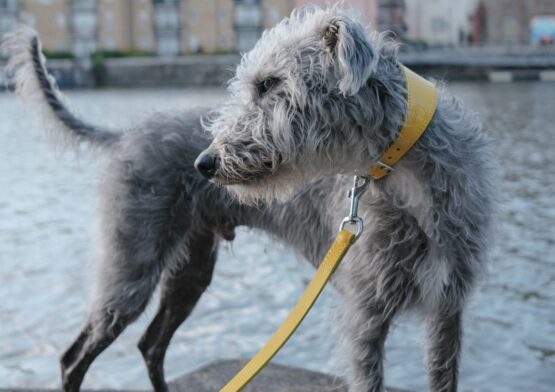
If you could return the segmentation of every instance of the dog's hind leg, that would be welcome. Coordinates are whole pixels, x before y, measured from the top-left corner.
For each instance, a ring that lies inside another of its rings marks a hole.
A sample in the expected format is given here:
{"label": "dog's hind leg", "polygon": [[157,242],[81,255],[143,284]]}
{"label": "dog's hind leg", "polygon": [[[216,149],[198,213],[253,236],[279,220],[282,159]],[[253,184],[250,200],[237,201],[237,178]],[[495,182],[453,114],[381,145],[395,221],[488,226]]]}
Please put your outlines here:
{"label": "dog's hind leg", "polygon": [[[61,358],[63,391],[79,391],[82,382],[86,372],[96,357],[112,343],[130,323],[134,321],[144,310],[157,283],[151,281],[155,278],[159,279],[160,274],[152,270],[152,276],[135,276],[136,280],[129,276],[121,278],[127,279],[125,287],[118,287],[111,289],[109,293],[103,295],[102,302],[96,302],[85,326],[79,336]],[[117,303],[118,295],[123,298],[121,302]],[[129,307],[124,308],[128,303]],[[109,302],[110,298],[114,301]]]}
{"label": "dog's hind leg", "polygon": [[63,355],[61,359],[62,383],[63,390],[67,392],[74,391],[79,391],[84,377],[88,369],[96,357],[103,351],[120,335],[122,331],[142,313],[151,295],[152,291],[138,291],[133,294],[138,297],[137,302],[138,306],[128,309],[124,312],[116,311],[112,308],[95,309],[82,330],[78,337],[70,347]]}
{"label": "dog's hind leg", "polygon": [[63,390],[67,392],[79,391],[82,382],[86,372],[96,357],[112,343],[128,324],[120,320],[111,327],[109,334],[107,331],[99,335],[89,321],[82,330],[78,337],[61,358],[62,384]]}
{"label": "dog's hind leg", "polygon": [[159,270],[160,266],[155,263],[134,264],[130,262],[129,267],[133,266],[136,270],[126,268],[120,264],[119,267],[112,265],[110,269],[110,283],[100,285],[101,293],[92,306],[92,310],[83,329],[78,337],[61,358],[62,380],[64,392],[78,391],[86,372],[96,357],[112,343],[130,323],[134,321],[144,310],[156,286],[161,274]]}
{"label": "dog's hind leg", "polygon": [[[63,390],[67,392],[74,391],[79,391],[82,382],[86,372],[96,357],[103,351],[120,335],[122,331],[142,313],[154,289],[155,283],[151,289],[145,292],[144,290],[136,291],[132,294],[140,298],[135,299],[137,306],[130,307],[123,312],[113,307],[104,307],[96,304],[84,327],[76,340],[64,354],[61,359],[62,383]],[[124,296],[124,291],[120,288],[119,292]],[[114,298],[118,291],[112,291]],[[139,285],[143,282],[135,282]],[[134,282],[128,282],[130,285]]]}
{"label": "dog's hind leg", "polygon": [[155,184],[159,193],[153,192],[151,187],[144,186],[143,182],[114,181],[108,189],[109,193],[103,194],[107,201],[103,205],[101,240],[99,248],[101,252],[94,297],[85,326],[79,337],[63,356],[61,360],[63,387],[65,391],[78,391],[85,374],[94,359],[117,338],[120,333],[143,312],[155,288],[159,282],[163,271],[177,267],[178,262],[187,258],[187,236],[191,220],[189,195],[179,192],[171,194],[169,189],[164,194],[162,185]]}
{"label": "dog's hind leg", "polygon": [[214,233],[207,231],[190,236],[188,243],[189,249],[189,260],[181,265],[178,271],[168,272],[163,275],[161,285],[161,295],[159,308],[155,317],[140,340],[138,346],[144,358],[154,390],[158,392],[164,392],[168,390],[164,375],[164,360],[167,348],[175,331],[191,313],[197,302],[211,281],[217,254],[217,247],[218,241]]}

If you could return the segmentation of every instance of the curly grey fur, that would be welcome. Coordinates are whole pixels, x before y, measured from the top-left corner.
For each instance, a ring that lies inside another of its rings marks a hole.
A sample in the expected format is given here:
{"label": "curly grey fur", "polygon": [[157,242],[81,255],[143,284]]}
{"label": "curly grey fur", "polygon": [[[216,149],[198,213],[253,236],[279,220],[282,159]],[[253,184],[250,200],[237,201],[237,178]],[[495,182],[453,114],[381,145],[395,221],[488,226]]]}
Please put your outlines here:
{"label": "curly grey fur", "polygon": [[[36,32],[28,26],[23,25],[7,35],[2,44],[3,53],[10,59],[5,69],[8,76],[8,83],[12,82],[18,95],[36,107],[41,115],[45,124],[57,140],[74,142],[85,141],[103,145],[111,144],[118,140],[119,136],[112,132],[83,122],[73,115],[63,102],[63,96],[57,87],[54,79],[48,72],[46,68],[46,61],[41,51],[41,44]],[[58,132],[59,128],[65,130],[65,135]]]}
{"label": "curly grey fur", "polygon": [[[247,202],[290,200],[292,192],[303,192],[307,179],[324,175],[329,179],[307,185],[320,195],[319,229],[331,234],[338,227],[349,179],[343,174],[364,173],[396,138],[406,113],[407,103],[403,78],[398,68],[395,44],[375,33],[370,33],[348,12],[333,6],[327,9],[310,8],[297,12],[264,34],[253,50],[245,55],[230,86],[231,99],[213,114],[208,126],[216,137],[205,153],[217,155],[220,163],[213,181],[229,188],[237,199]],[[486,253],[489,246],[496,192],[493,156],[490,143],[475,115],[467,110],[443,86],[439,86],[439,101],[437,110],[426,132],[387,178],[372,183],[361,201],[360,213],[368,226],[336,274],[334,283],[342,295],[340,326],[351,365],[351,391],[383,391],[383,350],[389,325],[397,314],[411,310],[427,319],[429,343],[427,359],[431,391],[456,391],[461,340],[461,317],[466,297],[485,268]],[[307,243],[326,236],[310,230],[299,234]]]}

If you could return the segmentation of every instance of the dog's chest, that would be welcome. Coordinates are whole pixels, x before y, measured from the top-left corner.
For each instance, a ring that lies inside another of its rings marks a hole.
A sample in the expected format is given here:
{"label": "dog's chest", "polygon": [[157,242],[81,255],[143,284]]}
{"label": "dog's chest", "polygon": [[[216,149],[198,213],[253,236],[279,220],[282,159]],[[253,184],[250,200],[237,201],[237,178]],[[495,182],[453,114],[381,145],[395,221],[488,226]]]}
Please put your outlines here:
{"label": "dog's chest", "polygon": [[385,187],[371,185],[361,204],[360,214],[365,222],[365,231],[348,262],[352,264],[348,268],[350,278],[365,280],[367,285],[377,286],[377,293],[381,282],[391,282],[397,279],[394,275],[398,275],[399,286],[404,286],[401,280],[406,279],[408,285],[414,285],[418,296],[418,302],[426,309],[433,309],[442,301],[451,273],[451,266],[440,248],[434,245],[434,241],[431,236],[434,231],[433,204],[431,193],[425,183],[408,171],[401,168],[390,180]]}
{"label": "dog's chest", "polygon": [[423,308],[430,311],[436,308],[444,298],[445,290],[449,284],[449,280],[452,268],[447,259],[438,248],[432,245],[429,250],[428,254],[417,267],[415,270],[415,282],[418,288],[420,302]]}

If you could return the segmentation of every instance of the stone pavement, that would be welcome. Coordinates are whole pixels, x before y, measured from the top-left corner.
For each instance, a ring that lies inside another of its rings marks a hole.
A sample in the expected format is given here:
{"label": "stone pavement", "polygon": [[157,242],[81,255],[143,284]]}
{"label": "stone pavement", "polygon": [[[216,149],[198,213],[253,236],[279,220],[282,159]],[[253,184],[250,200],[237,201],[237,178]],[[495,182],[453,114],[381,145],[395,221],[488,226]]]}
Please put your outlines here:
{"label": "stone pavement", "polygon": [[[244,392],[347,392],[347,388],[340,378],[318,372],[270,363],[244,390]],[[246,364],[247,360],[223,360],[208,365],[177,379],[170,383],[170,392],[216,392]],[[388,392],[408,392],[397,389],[388,388]]]}
{"label": "stone pavement", "polygon": [[[242,391],[247,392],[347,392],[347,389],[340,378],[318,372],[275,364],[270,364]],[[170,392],[218,392],[220,388],[238,372],[247,361],[234,359],[218,361],[203,367],[186,375],[177,378],[169,383]],[[55,390],[43,389],[7,388],[9,389],[0,389],[0,392],[55,392]],[[125,392],[112,390],[96,390],[93,392]],[[396,389],[388,388],[388,392],[409,392]]]}

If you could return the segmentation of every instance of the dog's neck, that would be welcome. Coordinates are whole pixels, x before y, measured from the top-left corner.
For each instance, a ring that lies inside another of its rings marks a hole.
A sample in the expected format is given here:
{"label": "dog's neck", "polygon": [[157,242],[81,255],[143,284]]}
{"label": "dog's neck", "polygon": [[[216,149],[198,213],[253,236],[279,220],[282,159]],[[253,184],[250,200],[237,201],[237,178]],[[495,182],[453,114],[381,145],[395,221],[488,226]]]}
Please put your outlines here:
{"label": "dog's neck", "polygon": [[[372,142],[378,154],[371,155],[372,165],[366,170],[363,161],[361,169],[357,169],[357,174],[366,176],[373,180],[370,186],[371,190],[370,203],[374,203],[377,197],[389,200],[392,204],[422,211],[423,204],[430,204],[426,196],[430,193],[425,189],[416,189],[415,179],[423,177],[414,161],[414,155],[421,155],[422,151],[412,151],[417,142],[429,127],[436,110],[438,99],[438,93],[435,86],[399,63],[385,60],[380,66],[388,68],[395,67],[381,73],[393,76],[383,81],[369,81],[368,88],[373,93],[369,94],[371,102],[373,97],[378,97],[383,116],[383,121],[372,134]],[[368,207],[363,199],[361,203],[361,209]],[[391,174],[392,179],[383,180]],[[370,105],[374,110],[378,105]]]}
{"label": "dog's neck", "polygon": [[395,138],[382,154],[377,162],[366,172],[366,176],[375,180],[379,180],[388,175],[394,170],[394,166],[408,153],[424,133],[428,127],[434,115],[437,106],[438,94],[436,87],[431,83],[401,64],[398,64],[398,68],[402,71],[405,80],[406,102],[407,100],[403,124]]}
{"label": "dog's neck", "polygon": [[384,59],[378,65],[379,71],[375,75],[386,75],[379,78],[372,78],[368,81],[366,86],[363,91],[365,103],[363,109],[375,113],[374,116],[381,116],[381,121],[375,123],[371,129],[369,136],[372,147],[370,150],[374,150],[374,154],[371,158],[375,160],[385,151],[398,136],[407,113],[408,102],[404,75],[399,68],[395,59]]}

